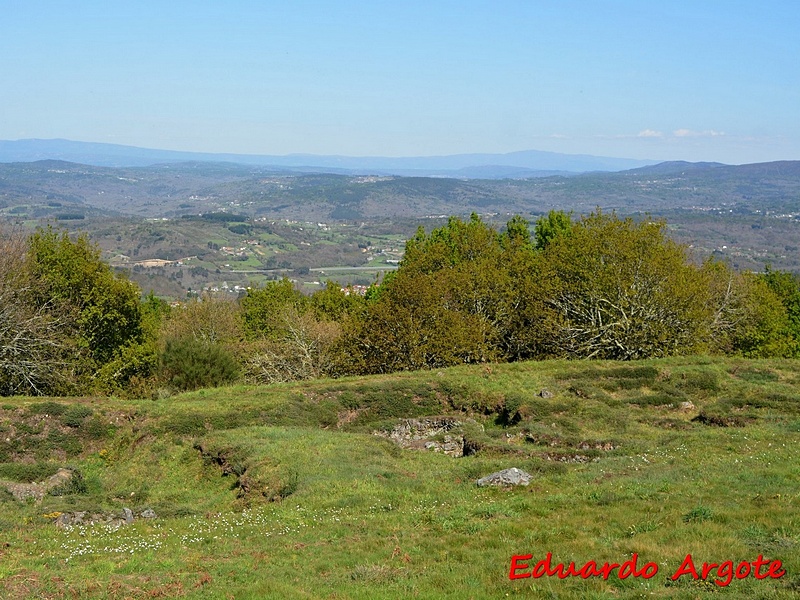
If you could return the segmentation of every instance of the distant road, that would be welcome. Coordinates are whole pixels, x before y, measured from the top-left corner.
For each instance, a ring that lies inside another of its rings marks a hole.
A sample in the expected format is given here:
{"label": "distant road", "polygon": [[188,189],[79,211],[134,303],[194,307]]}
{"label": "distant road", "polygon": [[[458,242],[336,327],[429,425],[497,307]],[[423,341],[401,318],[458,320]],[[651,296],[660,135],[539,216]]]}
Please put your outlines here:
{"label": "distant road", "polygon": [[348,267],[335,267],[315,268],[311,268],[310,271],[314,272],[337,271],[374,271],[378,270],[382,271],[395,270],[399,267],[396,265],[382,265],[380,266],[370,266]]}
{"label": "distant road", "polygon": [[[388,271],[395,270],[399,267],[396,265],[381,265],[377,266],[357,266],[359,267],[346,266],[315,268],[308,269],[310,272],[345,271]],[[290,273],[296,269],[277,268],[275,269],[239,270],[232,269],[228,271],[222,271],[236,274],[254,274],[277,273]]]}

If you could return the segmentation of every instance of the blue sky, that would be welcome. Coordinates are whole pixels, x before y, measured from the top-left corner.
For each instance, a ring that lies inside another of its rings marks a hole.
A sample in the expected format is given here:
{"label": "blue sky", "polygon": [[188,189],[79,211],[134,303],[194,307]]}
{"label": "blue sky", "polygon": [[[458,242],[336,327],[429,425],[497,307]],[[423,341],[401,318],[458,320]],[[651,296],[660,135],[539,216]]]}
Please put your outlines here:
{"label": "blue sky", "polygon": [[648,159],[710,160],[736,163],[800,158],[800,2],[713,0],[538,0],[361,2],[296,0],[270,1],[76,1],[0,0],[0,139],[61,138],[179,150],[266,154],[306,153],[375,156],[414,156],[531,149]]}

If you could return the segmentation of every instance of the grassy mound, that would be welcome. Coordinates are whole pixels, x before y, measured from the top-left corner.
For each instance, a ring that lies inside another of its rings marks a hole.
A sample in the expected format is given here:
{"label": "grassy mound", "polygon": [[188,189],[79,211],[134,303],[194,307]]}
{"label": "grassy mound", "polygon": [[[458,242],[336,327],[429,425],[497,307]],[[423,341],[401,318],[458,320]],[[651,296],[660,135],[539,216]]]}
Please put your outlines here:
{"label": "grassy mound", "polygon": [[[800,362],[688,358],[629,363],[563,362],[520,363],[258,387],[234,387],[200,391],[161,400],[53,399],[7,399],[0,409],[2,479],[30,482],[65,465],[82,473],[82,486],[38,502],[21,502],[2,492],[0,596],[12,598],[504,598],[695,598],[718,593],[737,598],[791,598],[800,588]],[[548,577],[509,580],[511,556],[531,554],[533,564],[552,552],[552,563],[621,563],[633,557],[659,565],[654,578]],[[433,450],[401,448],[386,436],[405,418],[446,417],[460,424],[452,432],[474,451],[458,459]],[[703,562],[782,560],[786,574],[778,579],[733,579],[727,587],[686,576],[670,579],[688,553],[700,568]],[[530,486],[510,489],[476,487],[476,478],[513,465],[534,475]],[[137,517],[131,525],[94,522],[59,529],[53,522],[59,514],[116,515],[126,507]],[[155,512],[155,519],[138,517],[147,508]]]}

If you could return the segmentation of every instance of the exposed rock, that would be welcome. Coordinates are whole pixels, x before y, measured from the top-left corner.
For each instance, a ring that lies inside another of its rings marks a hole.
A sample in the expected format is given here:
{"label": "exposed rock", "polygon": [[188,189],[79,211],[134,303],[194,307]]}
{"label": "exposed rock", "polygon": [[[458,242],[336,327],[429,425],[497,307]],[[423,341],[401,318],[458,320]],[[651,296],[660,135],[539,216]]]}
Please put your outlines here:
{"label": "exposed rock", "polygon": [[75,475],[75,472],[69,469],[60,468],[56,473],[43,482],[35,483],[0,482],[14,497],[17,501],[24,501],[30,498],[40,502],[46,494],[52,490],[66,485],[70,483]]}
{"label": "exposed rock", "polygon": [[396,425],[389,435],[390,439],[418,440],[431,437],[451,430],[461,425],[462,423],[452,418],[444,417],[437,418],[405,419]]}
{"label": "exposed rock", "polygon": [[388,438],[402,448],[411,449],[425,449],[435,452],[441,452],[449,456],[456,457],[472,454],[478,449],[465,440],[464,436],[456,431],[462,426],[461,422],[451,417],[430,417],[415,419],[405,419],[400,422],[389,432],[374,432],[375,435]]}
{"label": "exposed rock", "polygon": [[683,411],[691,411],[696,409],[696,406],[690,401],[684,401],[679,404],[679,409]]}
{"label": "exposed rock", "polygon": [[477,485],[482,487],[487,486],[515,486],[519,485],[528,486],[531,480],[531,475],[515,467],[514,467],[490,474],[477,480]]}
{"label": "exposed rock", "polygon": [[610,442],[590,442],[584,441],[577,445],[577,449],[584,450],[595,449],[605,451],[609,451],[614,450],[620,446]]}
{"label": "exposed rock", "polygon": [[546,389],[542,389],[538,395],[543,398],[546,399],[554,397],[554,394],[550,391]]}
{"label": "exposed rock", "polygon": [[570,453],[547,453],[542,456],[547,460],[567,463],[574,463],[579,464],[591,462],[593,459],[588,456]]}
{"label": "exposed rock", "polygon": [[444,435],[444,442],[430,441],[424,442],[424,448],[436,452],[442,452],[447,455],[456,457],[463,456],[465,444],[463,436]]}
{"label": "exposed rock", "polygon": [[[67,528],[82,525],[92,525],[103,524],[115,527],[119,527],[132,524],[135,520],[135,516],[132,510],[126,507],[122,509],[121,515],[119,512],[107,513],[93,513],[87,516],[87,512],[83,511],[68,512],[62,513],[54,513],[55,517],[53,523],[60,528]],[[156,513],[151,509],[145,509],[138,515],[142,518],[149,519],[156,518]]]}
{"label": "exposed rock", "polygon": [[54,522],[56,527],[63,528],[72,525],[72,517],[71,513],[63,513],[57,516]]}
{"label": "exposed rock", "polygon": [[48,478],[44,485],[47,490],[69,483],[72,479],[74,475],[74,472],[68,469],[60,468],[55,474]]}

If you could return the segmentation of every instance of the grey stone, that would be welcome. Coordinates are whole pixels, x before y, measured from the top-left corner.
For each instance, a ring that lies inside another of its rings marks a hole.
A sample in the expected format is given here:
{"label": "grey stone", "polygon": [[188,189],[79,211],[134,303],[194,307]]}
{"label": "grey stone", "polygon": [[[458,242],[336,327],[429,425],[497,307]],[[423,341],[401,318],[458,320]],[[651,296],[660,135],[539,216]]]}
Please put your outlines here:
{"label": "grey stone", "polygon": [[540,391],[539,396],[545,399],[551,398],[555,395],[550,391],[546,389],[544,389]]}
{"label": "grey stone", "polygon": [[62,528],[70,526],[72,522],[72,517],[70,513],[63,513],[55,519],[55,523],[56,527]]}
{"label": "grey stone", "polygon": [[153,510],[148,508],[141,512],[140,515],[143,518],[147,519],[151,519],[156,518],[156,514]]}
{"label": "grey stone", "polygon": [[125,507],[124,509],[123,507],[123,516],[125,524],[129,524],[128,525],[133,523],[134,517],[132,512],[129,508]]}
{"label": "grey stone", "polygon": [[487,486],[514,486],[519,485],[528,486],[531,480],[531,475],[515,467],[514,467],[490,474],[477,480],[477,485],[482,487]]}
{"label": "grey stone", "polygon": [[55,474],[48,478],[44,485],[45,489],[49,491],[50,490],[68,483],[73,477],[73,471],[68,469],[60,468]]}

